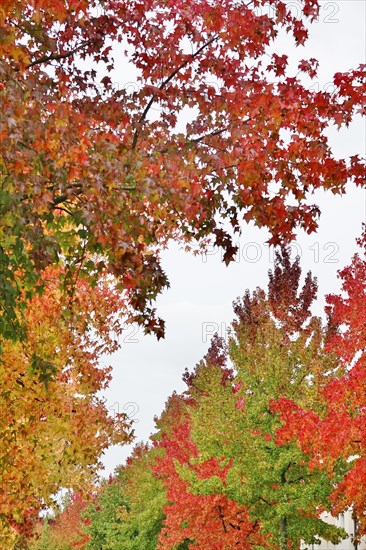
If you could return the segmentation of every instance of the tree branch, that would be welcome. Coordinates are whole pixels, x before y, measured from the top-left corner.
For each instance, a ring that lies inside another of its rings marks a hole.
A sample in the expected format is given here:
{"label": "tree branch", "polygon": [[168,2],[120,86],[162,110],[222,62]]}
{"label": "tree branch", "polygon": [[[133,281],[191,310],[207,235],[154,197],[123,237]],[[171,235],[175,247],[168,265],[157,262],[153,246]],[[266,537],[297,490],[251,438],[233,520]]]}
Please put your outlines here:
{"label": "tree branch", "polygon": [[281,483],[285,483],[287,482],[286,478],[286,474],[290,467],[291,467],[292,463],[291,461],[284,469],[281,473]]}
{"label": "tree branch", "polygon": [[193,143],[199,143],[205,139],[213,136],[219,135],[227,130],[227,128],[223,128],[221,129],[215,130],[209,133],[203,135],[197,138],[196,138],[189,140]]}
{"label": "tree branch", "polygon": [[[70,198],[70,195],[68,194],[64,194],[54,198],[52,205],[54,206],[54,207],[66,201],[66,200]],[[74,194],[78,196],[79,195],[82,193],[82,187],[77,184],[75,187],[76,187]]]}
{"label": "tree branch", "polygon": [[51,54],[47,56],[44,56],[35,60],[26,66],[25,69],[28,69],[38,64],[47,63],[50,61],[55,61],[68,58],[75,54],[76,52],[85,47],[93,43],[93,40],[89,40],[81,44],[72,50],[69,51],[62,54]]}
{"label": "tree branch", "polygon": [[309,474],[302,476],[298,478],[291,480],[287,480],[287,483],[296,483],[302,480],[308,479],[315,476],[313,475],[315,474]]}
{"label": "tree branch", "polygon": [[71,216],[72,216],[72,212],[63,207],[57,206],[55,206],[54,209],[55,210],[63,211],[64,212]]}
{"label": "tree branch", "polygon": [[261,500],[267,504],[271,506],[273,505],[272,503],[268,501],[264,498],[261,496],[260,495],[259,500]]}
{"label": "tree branch", "polygon": [[[187,59],[179,66],[163,81],[159,87],[159,90],[163,90],[170,81],[185,67],[192,61],[207,47],[220,36],[216,34],[208,40],[193,54]],[[145,120],[148,113],[155,100],[155,95],[154,93],[145,108],[138,122],[141,123]],[[136,148],[139,134],[138,130],[136,128],[134,135],[132,146],[133,151]]]}
{"label": "tree branch", "polygon": [[[224,128],[218,129],[198,137],[198,138],[191,139],[190,142],[195,143],[199,143],[205,139],[209,137],[213,137],[214,136],[219,135],[228,130],[227,126]],[[246,124],[253,119],[250,118],[250,117],[245,120],[238,122],[239,124],[241,123],[245,125]]]}
{"label": "tree branch", "polygon": [[222,507],[220,506],[218,506],[219,513],[220,517],[223,527],[225,534],[227,531],[227,529],[224,521],[224,517],[222,511]]}

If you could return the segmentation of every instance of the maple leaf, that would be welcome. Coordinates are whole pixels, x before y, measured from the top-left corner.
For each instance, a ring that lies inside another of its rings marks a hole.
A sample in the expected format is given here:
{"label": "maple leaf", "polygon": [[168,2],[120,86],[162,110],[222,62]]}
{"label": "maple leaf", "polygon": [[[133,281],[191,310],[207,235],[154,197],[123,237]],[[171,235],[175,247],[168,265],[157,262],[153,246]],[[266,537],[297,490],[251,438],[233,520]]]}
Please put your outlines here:
{"label": "maple leaf", "polygon": [[308,73],[311,78],[314,78],[317,74],[317,69],[319,65],[319,63],[316,59],[312,58],[309,60],[301,60],[298,66],[301,71]]}
{"label": "maple leaf", "polygon": [[288,57],[289,56],[285,55],[280,56],[276,54],[271,55],[273,59],[273,63],[268,66],[268,68],[274,71],[276,75],[277,76],[281,76],[285,75],[286,68],[288,63]]}

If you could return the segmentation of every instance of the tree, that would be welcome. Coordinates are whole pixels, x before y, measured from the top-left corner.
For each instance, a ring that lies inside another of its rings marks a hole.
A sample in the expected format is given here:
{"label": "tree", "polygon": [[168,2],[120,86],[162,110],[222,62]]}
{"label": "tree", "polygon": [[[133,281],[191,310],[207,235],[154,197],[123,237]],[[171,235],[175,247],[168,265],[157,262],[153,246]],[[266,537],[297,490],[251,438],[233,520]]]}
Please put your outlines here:
{"label": "tree", "polygon": [[140,444],[135,447],[131,457],[127,461],[126,465],[118,467],[114,478],[103,485],[94,503],[88,507],[84,515],[89,526],[84,531],[89,535],[90,540],[86,548],[90,549],[139,550],[143,548],[147,550],[155,550],[164,515],[165,493],[162,482],[153,474],[152,467],[154,460],[154,451],[146,445]]}
{"label": "tree", "polygon": [[[268,0],[234,1],[198,1],[117,0],[65,2],[5,0],[0,8],[1,42],[0,91],[3,111],[0,146],[0,209],[1,217],[0,277],[1,335],[14,339],[25,337],[26,321],[22,316],[27,300],[45,287],[44,271],[50,264],[60,264],[60,287],[71,303],[76,279],[83,276],[93,287],[106,273],[115,279],[129,306],[129,316],[160,337],[165,329],[150,302],[169,284],[159,262],[159,252],[170,239],[203,243],[210,235],[225,251],[225,262],[232,260],[236,249],[224,222],[236,233],[243,218],[270,229],[272,243],[291,239],[298,225],[308,232],[316,230],[318,208],[306,202],[313,189],[322,188],[342,193],[349,178],[362,185],[364,172],[359,156],[338,160],[332,155],[325,132],[330,125],[348,125],[354,114],[361,111],[364,88],[362,82],[364,67],[335,75],[336,93],[315,92],[287,68],[287,55],[265,55],[281,29],[293,36],[297,45],[307,42],[306,24],[316,19],[319,9],[318,0],[304,0],[297,18],[283,1],[272,0],[269,15],[257,12]],[[137,72],[138,89],[133,94],[112,85],[124,50],[125,61]],[[301,60],[298,71],[308,78],[316,77],[317,60]],[[182,131],[178,125],[186,108],[190,108],[191,120]],[[154,107],[160,109],[161,116],[153,116]],[[287,145],[282,138],[284,130],[289,137]]]}
{"label": "tree", "polygon": [[[366,308],[366,260],[355,253],[351,265],[338,272],[342,283],[342,295],[327,295],[328,332],[327,351],[337,357],[344,370],[344,375],[331,381],[325,387],[318,390],[325,402],[325,410],[320,414],[310,408],[297,407],[292,401],[280,400],[273,407],[280,412],[284,424],[278,432],[279,441],[297,440],[299,445],[311,456],[311,467],[324,468],[332,478],[334,487],[331,497],[333,515],[338,515],[352,507],[356,526],[355,549],[360,536],[366,533],[366,481],[366,356],[365,352],[366,330],[365,314]],[[357,240],[362,249],[366,250],[366,232],[364,228],[363,237]],[[336,474],[341,469],[344,475],[338,483]]]}
{"label": "tree", "polygon": [[[248,291],[242,299],[234,302],[235,319],[229,344],[229,354],[234,371],[225,368],[225,348],[217,337],[205,360],[197,366],[193,374],[185,373],[188,388],[184,411],[186,418],[175,414],[176,427],[163,437],[160,445],[167,451],[159,473],[166,472],[167,497],[172,503],[165,508],[167,516],[160,540],[164,546],[164,534],[167,538],[167,548],[171,548],[183,538],[203,548],[217,547],[214,537],[224,542],[222,548],[232,548],[236,544],[244,544],[243,539],[238,538],[226,543],[218,525],[208,522],[215,517],[212,510],[217,501],[227,516],[230,506],[234,506],[229,524],[236,537],[245,536],[245,530],[255,527],[252,533],[259,547],[297,548],[301,540],[314,544],[317,535],[337,543],[345,534],[344,530],[330,526],[320,519],[321,511],[329,508],[334,479],[341,480],[341,475],[331,480],[324,468],[309,468],[306,453],[291,440],[278,441],[277,432],[281,425],[280,415],[270,405],[276,400],[292,400],[300,406],[308,406],[320,413],[324,408],[324,400],[318,392],[331,379],[339,374],[339,361],[324,348],[324,333],[320,319],[312,316],[310,309],[317,292],[316,282],[309,273],[300,287],[301,271],[298,258],[292,263],[285,247],[276,258],[274,271],[269,274],[268,294],[258,288],[251,296]],[[240,513],[242,522],[240,533],[235,515]],[[209,510],[205,516],[201,510]],[[246,544],[254,543],[248,538]]]}
{"label": "tree", "polygon": [[[197,547],[205,549],[213,548],[217,550],[238,547],[249,550],[255,544],[265,544],[264,538],[258,535],[259,525],[257,521],[251,521],[247,509],[228,497],[222,490],[229,468],[225,462],[213,458],[203,461],[199,461],[199,455],[197,447],[191,438],[189,416],[188,413],[186,420],[174,426],[170,437],[164,434],[158,448],[166,450],[164,456],[157,459],[157,464],[153,471],[164,481],[168,504],[163,508],[166,515],[159,537],[159,548],[170,549],[175,548],[182,549]],[[211,482],[198,492],[193,491],[191,487],[192,475],[202,483],[209,478]],[[191,464],[187,475],[186,464]]]}
{"label": "tree", "polygon": [[58,267],[48,267],[46,275],[48,293],[33,297],[28,303],[27,314],[29,321],[27,340],[15,342],[5,341],[0,361],[0,402],[1,408],[0,437],[2,442],[0,457],[0,476],[2,490],[0,494],[0,512],[1,546],[9,548],[18,540],[31,534],[39,511],[55,504],[55,498],[60,488],[69,488],[84,494],[91,490],[96,482],[102,453],[109,445],[130,442],[132,433],[130,422],[124,414],[109,416],[105,402],[96,395],[109,384],[110,368],[98,365],[100,356],[116,349],[115,337],[123,330],[117,315],[123,300],[107,281],[92,289],[85,280],[79,280],[75,290],[73,317],[66,315],[58,288]]}
{"label": "tree", "polygon": [[[65,550],[75,547],[81,547],[89,549],[139,550],[143,548],[147,550],[155,550],[157,546],[157,540],[164,515],[165,493],[162,482],[153,474],[152,467],[154,460],[154,450],[143,444],[138,444],[134,449],[132,456],[128,458],[126,465],[117,468],[115,475],[101,481],[90,502],[80,504],[80,500],[77,495],[72,498],[60,515],[48,522],[42,528],[41,537],[34,545],[34,550],[41,550],[45,547],[58,550],[60,542],[65,545]],[[64,530],[64,523],[68,524]]]}
{"label": "tree", "polygon": [[[162,548],[181,550],[197,547],[211,549],[247,548],[298,549],[301,540],[313,545],[321,537],[336,543],[346,536],[345,530],[329,525],[320,518],[324,510],[339,514],[352,506],[357,527],[354,546],[365,531],[364,451],[365,425],[364,303],[366,284],[366,262],[356,255],[350,267],[341,271],[343,296],[327,296],[328,325],[323,327],[320,319],[310,313],[317,291],[317,282],[308,272],[302,285],[299,258],[291,262],[289,250],[284,247],[276,256],[274,270],[269,272],[268,292],[259,289],[234,302],[235,318],[228,344],[216,335],[205,357],[192,372],[186,371],[183,376],[188,389],[181,395],[173,393],[160,417],[156,419],[157,432],[152,436],[153,447],[139,444],[125,466],[119,468],[115,477],[103,483],[89,506],[74,524],[81,544],[88,548],[113,548],[117,549]],[[51,525],[44,536],[53,537]],[[366,245],[366,231],[359,244]]]}
{"label": "tree", "polygon": [[71,550],[74,548],[84,548],[88,541],[88,536],[83,533],[81,529],[83,525],[81,514],[86,506],[86,502],[76,493],[72,493],[71,495],[67,495],[62,504],[63,509],[54,517],[46,517],[34,541],[29,544],[32,550],[66,550]]}

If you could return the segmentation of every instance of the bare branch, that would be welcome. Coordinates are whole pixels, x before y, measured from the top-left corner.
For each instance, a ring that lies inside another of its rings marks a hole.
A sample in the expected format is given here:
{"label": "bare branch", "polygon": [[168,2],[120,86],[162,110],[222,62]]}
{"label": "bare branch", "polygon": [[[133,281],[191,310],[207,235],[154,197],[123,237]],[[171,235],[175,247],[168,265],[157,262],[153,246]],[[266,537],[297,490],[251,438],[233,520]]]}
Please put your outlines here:
{"label": "bare branch", "polygon": [[264,498],[260,496],[259,499],[260,500],[261,500],[267,504],[271,506],[274,504],[268,501]]}
{"label": "bare branch", "polygon": [[51,54],[47,56],[44,56],[40,58],[35,60],[31,63],[26,66],[25,69],[28,69],[38,64],[47,63],[50,61],[55,61],[68,58],[75,54],[76,52],[93,43],[92,39],[87,41],[81,44],[72,50],[69,51],[62,54]]}
{"label": "bare branch", "polygon": [[197,138],[196,138],[189,140],[194,143],[198,143],[209,137],[219,135],[227,130],[227,128],[223,128],[221,129],[215,130],[207,134],[205,134]]}
{"label": "bare branch", "polygon": [[223,527],[225,534],[227,531],[227,529],[225,524],[224,517],[222,510],[222,508],[219,504],[218,509],[220,517]]}

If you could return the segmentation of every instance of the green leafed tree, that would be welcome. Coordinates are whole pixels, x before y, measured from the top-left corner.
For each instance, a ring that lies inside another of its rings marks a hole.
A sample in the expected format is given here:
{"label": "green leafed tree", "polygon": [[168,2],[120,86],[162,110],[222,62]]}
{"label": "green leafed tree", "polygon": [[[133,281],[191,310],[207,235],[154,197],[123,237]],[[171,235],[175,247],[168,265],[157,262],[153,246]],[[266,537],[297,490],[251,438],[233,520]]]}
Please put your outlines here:
{"label": "green leafed tree", "polygon": [[[278,444],[276,433],[281,424],[280,416],[271,408],[274,400],[288,396],[299,404],[306,404],[321,415],[326,408],[319,389],[341,372],[338,359],[324,348],[325,335],[320,320],[311,315],[310,309],[318,288],[310,273],[301,287],[300,282],[301,271],[298,259],[291,262],[288,249],[277,255],[273,272],[269,272],[269,284],[267,293],[260,289],[234,302],[235,316],[229,341],[229,355],[233,369],[231,375],[225,366],[225,349],[222,341],[216,337],[206,359],[198,365],[192,374],[186,373],[189,399],[186,407],[189,423],[189,432],[187,436],[186,424],[181,424],[182,438],[189,439],[196,450],[184,461],[179,460],[179,454],[172,454],[172,437],[167,436],[163,444],[181,479],[189,483],[190,491],[204,500],[209,495],[223,495],[248,511],[250,520],[259,523],[261,533],[266,535],[267,544],[272,544],[277,548],[297,548],[302,539],[311,544],[320,536],[335,543],[345,536],[344,530],[329,526],[319,518],[321,511],[329,509],[331,504],[329,499],[336,477],[332,479],[320,468],[309,468],[306,455],[295,441]],[[225,474],[220,476],[206,469],[206,476],[201,474],[198,465],[203,466],[212,460],[220,462]],[[174,525],[174,508],[164,523],[169,534],[169,525]],[[176,428],[175,441],[180,428]],[[186,525],[187,539],[190,530]],[[176,503],[181,498],[178,491]]]}
{"label": "green leafed tree", "polygon": [[96,499],[86,510],[83,515],[84,519],[88,524],[84,532],[90,537],[86,549],[103,550],[138,550],[143,548],[147,550],[155,550],[157,546],[157,537],[160,530],[163,518],[163,507],[165,503],[165,494],[162,482],[152,474],[152,464],[154,460],[153,454],[147,446],[142,444],[136,446],[132,455],[127,461],[126,465],[118,467],[115,477],[103,484]]}
{"label": "green leafed tree", "polygon": [[75,547],[97,550],[141,550],[155,550],[164,515],[163,508],[166,502],[163,482],[153,474],[152,466],[156,451],[146,445],[140,444],[135,447],[132,455],[127,461],[126,465],[118,467],[114,476],[102,481],[88,501],[82,501],[74,494],[62,511],[54,518],[48,519],[40,528],[32,546],[33,550],[71,550]]}

